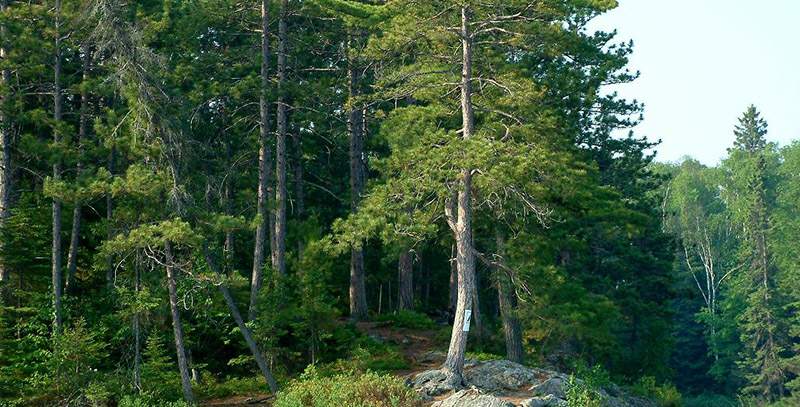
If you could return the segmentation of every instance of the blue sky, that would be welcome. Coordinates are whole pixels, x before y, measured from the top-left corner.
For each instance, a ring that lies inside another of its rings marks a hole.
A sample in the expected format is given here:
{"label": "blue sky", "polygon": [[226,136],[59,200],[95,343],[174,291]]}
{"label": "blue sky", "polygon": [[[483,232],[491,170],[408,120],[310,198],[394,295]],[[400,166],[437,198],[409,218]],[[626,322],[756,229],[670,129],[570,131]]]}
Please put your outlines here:
{"label": "blue sky", "polygon": [[758,107],[769,124],[768,140],[784,145],[800,137],[800,0],[620,0],[620,7],[596,19],[592,27],[606,30],[616,28],[620,40],[632,39],[636,47],[629,67],[641,71],[641,77],[635,83],[619,86],[616,90],[626,98],[634,98],[645,103],[645,121],[634,130],[638,134],[663,141],[657,152],[659,161],[675,161],[688,154],[707,164],[715,164],[724,156],[734,137],[732,131],[739,116],[751,102]]}

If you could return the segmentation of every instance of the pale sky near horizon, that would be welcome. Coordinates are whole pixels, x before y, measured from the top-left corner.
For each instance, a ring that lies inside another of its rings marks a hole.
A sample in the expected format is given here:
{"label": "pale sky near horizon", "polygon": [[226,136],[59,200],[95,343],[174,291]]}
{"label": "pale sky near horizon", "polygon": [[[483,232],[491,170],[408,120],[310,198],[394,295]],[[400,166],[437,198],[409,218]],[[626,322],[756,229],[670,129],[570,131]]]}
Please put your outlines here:
{"label": "pale sky near horizon", "polygon": [[619,0],[619,7],[596,19],[590,27],[606,30],[617,28],[619,40],[634,40],[634,50],[629,67],[641,71],[641,77],[633,83],[620,86],[616,89],[622,96],[645,103],[644,122],[634,129],[635,133],[653,140],[661,139],[657,157],[658,161],[676,161],[686,154],[712,166],[724,157],[734,138],[732,131],[737,119],[749,104],[755,104],[769,124],[768,140],[784,145],[800,137],[800,0]]}

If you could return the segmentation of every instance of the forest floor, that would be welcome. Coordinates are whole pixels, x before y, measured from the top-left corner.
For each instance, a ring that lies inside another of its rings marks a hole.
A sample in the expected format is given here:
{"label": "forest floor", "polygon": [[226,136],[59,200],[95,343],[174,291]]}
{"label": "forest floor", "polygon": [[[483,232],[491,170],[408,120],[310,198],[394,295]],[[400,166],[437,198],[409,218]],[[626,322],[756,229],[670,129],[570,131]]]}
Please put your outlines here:
{"label": "forest floor", "polygon": [[[404,379],[413,377],[421,372],[440,367],[446,354],[446,345],[436,338],[439,331],[434,329],[426,330],[399,328],[387,322],[361,322],[356,325],[359,331],[379,341],[386,342],[396,346],[408,363],[408,368],[392,372],[392,374]],[[267,393],[240,395],[203,401],[202,406],[229,407],[256,406],[260,407],[273,405],[274,397]],[[516,392],[510,392],[498,397],[517,405],[531,397],[527,387]],[[446,398],[450,394],[445,394],[425,403],[428,406],[439,400]]]}

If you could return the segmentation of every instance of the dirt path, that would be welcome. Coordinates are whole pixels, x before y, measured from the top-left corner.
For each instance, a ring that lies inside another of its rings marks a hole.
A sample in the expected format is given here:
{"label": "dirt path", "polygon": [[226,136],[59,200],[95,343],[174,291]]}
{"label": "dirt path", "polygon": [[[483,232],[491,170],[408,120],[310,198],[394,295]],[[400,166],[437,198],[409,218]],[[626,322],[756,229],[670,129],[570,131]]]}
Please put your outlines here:
{"label": "dirt path", "polygon": [[[399,350],[409,364],[409,369],[393,372],[393,374],[404,379],[413,377],[417,374],[424,371],[438,368],[442,363],[446,355],[446,344],[436,344],[436,330],[416,330],[392,327],[390,323],[374,322],[361,322],[356,324],[357,329],[363,333],[377,340],[397,346]],[[209,400],[202,403],[203,406],[217,407],[271,406],[275,399],[268,394],[255,394],[257,395],[238,396]],[[531,397],[526,389],[520,389],[516,392],[510,392],[498,397],[517,405]],[[428,406],[439,400],[446,399],[450,395],[442,395],[424,404]]]}

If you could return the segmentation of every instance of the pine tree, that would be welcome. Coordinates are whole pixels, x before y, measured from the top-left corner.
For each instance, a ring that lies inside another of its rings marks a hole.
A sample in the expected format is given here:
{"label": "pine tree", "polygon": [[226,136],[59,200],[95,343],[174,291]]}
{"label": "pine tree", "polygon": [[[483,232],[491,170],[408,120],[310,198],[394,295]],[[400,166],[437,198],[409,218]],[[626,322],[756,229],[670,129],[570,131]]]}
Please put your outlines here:
{"label": "pine tree", "polygon": [[730,153],[731,178],[734,184],[730,187],[734,195],[731,199],[736,213],[742,235],[741,258],[747,267],[742,286],[746,307],[740,318],[740,330],[745,347],[741,364],[746,373],[746,378],[749,384],[743,391],[766,401],[771,401],[783,396],[786,377],[782,360],[785,349],[783,341],[785,336],[778,314],[780,298],[777,294],[775,284],[775,266],[771,257],[769,240],[771,203],[768,175],[768,145],[766,141],[767,125],[754,106],[750,106],[740,119],[734,131],[736,139]]}

